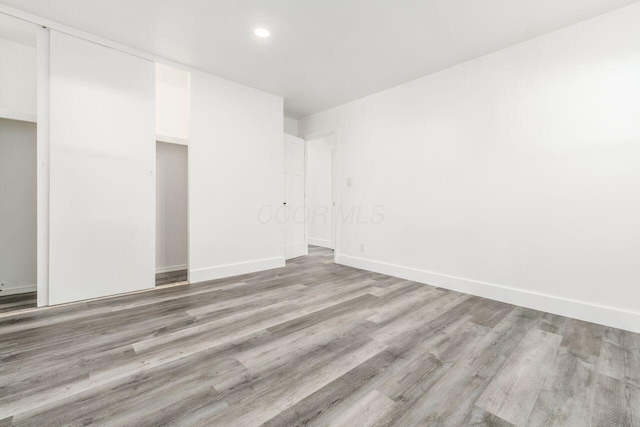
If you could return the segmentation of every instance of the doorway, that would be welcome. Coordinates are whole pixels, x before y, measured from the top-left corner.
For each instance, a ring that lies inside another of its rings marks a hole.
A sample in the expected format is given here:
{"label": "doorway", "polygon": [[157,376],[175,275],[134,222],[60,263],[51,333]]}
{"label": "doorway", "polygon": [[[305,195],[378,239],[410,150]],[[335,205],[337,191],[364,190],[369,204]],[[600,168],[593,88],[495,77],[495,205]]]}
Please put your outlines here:
{"label": "doorway", "polygon": [[305,143],[302,139],[289,135],[285,135],[284,146],[284,173],[285,195],[284,206],[285,238],[285,259],[290,259],[302,256],[307,254],[306,233],[305,184]]}
{"label": "doorway", "polygon": [[156,286],[188,282],[188,147],[184,145],[157,141],[156,146]]}
{"label": "doorway", "polygon": [[306,191],[308,218],[307,227],[309,246],[331,249],[335,249],[335,196],[334,173],[334,163],[336,143],[336,136],[334,132],[313,138],[307,139],[307,180]]}

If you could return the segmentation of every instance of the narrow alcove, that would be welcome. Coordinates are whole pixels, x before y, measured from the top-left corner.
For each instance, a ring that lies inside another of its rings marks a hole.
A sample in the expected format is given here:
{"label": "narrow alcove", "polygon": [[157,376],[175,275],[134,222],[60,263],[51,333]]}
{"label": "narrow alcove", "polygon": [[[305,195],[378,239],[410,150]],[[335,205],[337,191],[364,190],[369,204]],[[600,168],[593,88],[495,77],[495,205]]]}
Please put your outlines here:
{"label": "narrow alcove", "polygon": [[187,173],[188,163],[187,158],[188,146],[157,141],[156,149],[156,286],[184,282],[188,280],[188,259],[187,252],[188,238]]}
{"label": "narrow alcove", "polygon": [[156,64],[156,131],[157,135],[156,152],[156,286],[188,282],[188,158],[189,94],[189,73],[166,65]]}

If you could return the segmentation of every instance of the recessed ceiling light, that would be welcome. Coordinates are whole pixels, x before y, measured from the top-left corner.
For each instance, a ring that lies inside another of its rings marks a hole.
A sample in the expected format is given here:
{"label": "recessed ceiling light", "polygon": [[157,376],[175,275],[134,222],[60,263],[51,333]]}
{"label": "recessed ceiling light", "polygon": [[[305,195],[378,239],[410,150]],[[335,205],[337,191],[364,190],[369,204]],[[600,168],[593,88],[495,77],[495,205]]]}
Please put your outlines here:
{"label": "recessed ceiling light", "polygon": [[254,34],[259,37],[262,38],[266,38],[270,36],[270,32],[268,29],[261,27],[259,27],[254,30]]}

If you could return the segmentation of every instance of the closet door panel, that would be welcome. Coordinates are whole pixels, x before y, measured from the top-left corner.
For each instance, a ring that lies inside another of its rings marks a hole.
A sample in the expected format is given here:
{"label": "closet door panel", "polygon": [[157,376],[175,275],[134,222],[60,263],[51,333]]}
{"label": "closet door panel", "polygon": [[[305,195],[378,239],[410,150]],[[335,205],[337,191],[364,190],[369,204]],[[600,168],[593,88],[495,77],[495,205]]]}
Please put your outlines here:
{"label": "closet door panel", "polygon": [[50,241],[50,305],[118,294],[154,287],[155,220],[155,68],[152,62],[90,42],[52,31],[50,49],[51,96]]}

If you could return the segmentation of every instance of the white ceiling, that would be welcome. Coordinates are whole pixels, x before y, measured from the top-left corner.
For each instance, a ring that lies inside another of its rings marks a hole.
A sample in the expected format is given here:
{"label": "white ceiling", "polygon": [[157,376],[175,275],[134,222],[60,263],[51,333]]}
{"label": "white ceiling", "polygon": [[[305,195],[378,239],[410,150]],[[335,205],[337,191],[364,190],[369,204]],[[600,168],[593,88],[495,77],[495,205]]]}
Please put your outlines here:
{"label": "white ceiling", "polygon": [[37,32],[37,26],[33,24],[2,14],[0,14],[0,39],[10,40],[11,41],[32,46],[36,46]]}
{"label": "white ceiling", "polygon": [[[296,119],[423,76],[632,3],[638,0],[108,0],[0,0],[3,4],[163,57],[201,69],[225,78],[284,97],[286,114]],[[252,34],[256,26],[266,26],[273,35],[268,39],[259,39]]]}

